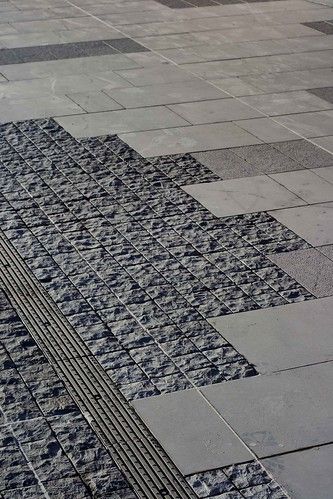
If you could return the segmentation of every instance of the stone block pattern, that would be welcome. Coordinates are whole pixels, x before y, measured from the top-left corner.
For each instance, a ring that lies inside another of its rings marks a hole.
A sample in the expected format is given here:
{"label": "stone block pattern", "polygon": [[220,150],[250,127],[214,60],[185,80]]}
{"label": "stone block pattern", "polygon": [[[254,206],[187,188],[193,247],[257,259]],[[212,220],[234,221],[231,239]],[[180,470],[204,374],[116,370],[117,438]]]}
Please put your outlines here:
{"label": "stone block pattern", "polygon": [[0,129],[1,169],[0,227],[70,323],[78,332],[98,361],[128,400],[255,375],[257,370],[205,320],[217,316],[314,298],[311,294],[267,258],[265,254],[305,248],[309,245],[266,213],[257,213],[218,219],[180,188],[185,183],[215,180],[215,175],[189,155],[160,158],[147,161],[115,135],[76,140],[52,120],[33,120],[2,125]]}
{"label": "stone block pattern", "polygon": [[246,463],[229,466],[222,469],[217,469],[188,476],[187,480],[193,490],[199,498],[209,498],[214,497],[217,499],[241,499],[245,498],[258,499],[288,499],[289,497],[279,484],[272,479],[261,464],[257,461],[254,461]]}
{"label": "stone block pattern", "polygon": [[2,499],[36,498],[79,499],[97,497],[107,497],[129,499],[136,499],[135,495],[106,448],[102,445],[68,393],[65,387],[31,336],[2,290],[0,290],[0,459],[0,495]]}

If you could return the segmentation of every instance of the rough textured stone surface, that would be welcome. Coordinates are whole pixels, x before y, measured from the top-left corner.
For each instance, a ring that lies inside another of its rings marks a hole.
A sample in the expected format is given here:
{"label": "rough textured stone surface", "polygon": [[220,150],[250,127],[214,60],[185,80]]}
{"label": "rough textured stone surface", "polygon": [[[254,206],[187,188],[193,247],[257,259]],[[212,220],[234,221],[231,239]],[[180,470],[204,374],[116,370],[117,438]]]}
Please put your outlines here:
{"label": "rough textured stone surface", "polygon": [[0,290],[0,360],[2,368],[0,372],[0,494],[2,498],[51,498],[76,499],[96,497],[96,490],[99,497],[122,497],[132,499],[136,497],[108,451],[102,444],[69,395],[66,389],[32,338],[2,290]]}
{"label": "rough textured stone surface", "polygon": [[[256,369],[208,324],[207,318],[313,298],[311,294],[269,260],[265,255],[309,247],[305,242],[266,213],[257,213],[218,219],[182,190],[180,186],[186,183],[216,180],[216,175],[188,154],[146,160],[114,135],[76,140],[52,120],[35,120],[2,125],[0,129],[1,163],[1,228],[71,324],[75,327],[96,358],[128,399],[138,398],[255,375]],[[44,416],[51,416],[70,410],[71,402],[61,396],[56,382],[48,390],[59,395],[56,399],[44,398],[35,387]],[[12,417],[21,418],[20,412],[15,412]],[[28,410],[33,414],[33,403]]]}

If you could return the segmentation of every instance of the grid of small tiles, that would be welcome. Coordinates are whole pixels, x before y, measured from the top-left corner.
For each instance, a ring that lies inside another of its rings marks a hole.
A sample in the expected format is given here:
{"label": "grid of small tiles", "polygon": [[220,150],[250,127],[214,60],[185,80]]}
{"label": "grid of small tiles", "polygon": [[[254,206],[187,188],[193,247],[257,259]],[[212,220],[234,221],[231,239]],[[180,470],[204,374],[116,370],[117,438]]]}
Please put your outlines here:
{"label": "grid of small tiles", "polygon": [[0,407],[0,458],[1,466],[0,495],[2,499],[42,498],[73,499],[83,499],[95,497],[126,499],[133,499],[137,498],[109,453],[96,436],[94,432],[82,415],[61,381],[29,333],[4,293],[0,289],[0,384],[1,388]]}
{"label": "grid of small tiles", "polygon": [[241,499],[245,498],[258,499],[289,499],[289,497],[279,484],[276,483],[268,474],[261,464],[257,461],[253,461],[248,463],[234,465],[226,467],[222,469],[217,469],[188,476],[187,480],[194,491],[199,498],[233,499]]}
{"label": "grid of small tiles", "polygon": [[128,400],[255,375],[256,369],[207,323],[207,318],[310,299],[312,295],[267,258],[267,253],[307,248],[308,244],[264,212],[218,219],[181,189],[181,185],[216,180],[215,175],[189,155],[165,157],[145,160],[115,135],[77,140],[70,135],[53,120],[45,119],[6,124],[0,127],[1,169],[0,227],[102,366]]}

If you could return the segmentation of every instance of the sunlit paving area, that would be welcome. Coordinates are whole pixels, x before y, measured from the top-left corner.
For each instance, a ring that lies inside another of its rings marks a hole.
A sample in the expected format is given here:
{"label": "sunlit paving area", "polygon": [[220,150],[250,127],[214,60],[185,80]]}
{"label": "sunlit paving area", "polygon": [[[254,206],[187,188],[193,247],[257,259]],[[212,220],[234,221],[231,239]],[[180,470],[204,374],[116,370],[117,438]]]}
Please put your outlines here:
{"label": "sunlit paving area", "polygon": [[333,499],[333,0],[0,0],[0,499]]}

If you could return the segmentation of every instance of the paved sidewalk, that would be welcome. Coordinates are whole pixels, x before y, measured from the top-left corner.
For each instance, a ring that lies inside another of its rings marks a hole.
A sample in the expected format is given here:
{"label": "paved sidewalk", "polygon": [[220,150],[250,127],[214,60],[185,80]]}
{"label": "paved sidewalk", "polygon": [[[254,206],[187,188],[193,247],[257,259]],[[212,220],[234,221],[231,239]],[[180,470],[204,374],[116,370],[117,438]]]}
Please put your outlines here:
{"label": "paved sidewalk", "polygon": [[[22,259],[89,353],[84,356],[97,364],[112,387],[117,388],[175,464],[197,497],[227,499],[331,499],[333,487],[333,396],[333,313],[333,4],[296,0],[97,0],[0,0],[0,233]],[[94,429],[92,414],[73,401],[79,395],[60,380],[45,345],[38,345],[19,305],[12,300],[4,283],[0,282],[0,341],[1,369],[0,426],[0,498],[128,498],[143,497],[131,480],[131,474]]]}

